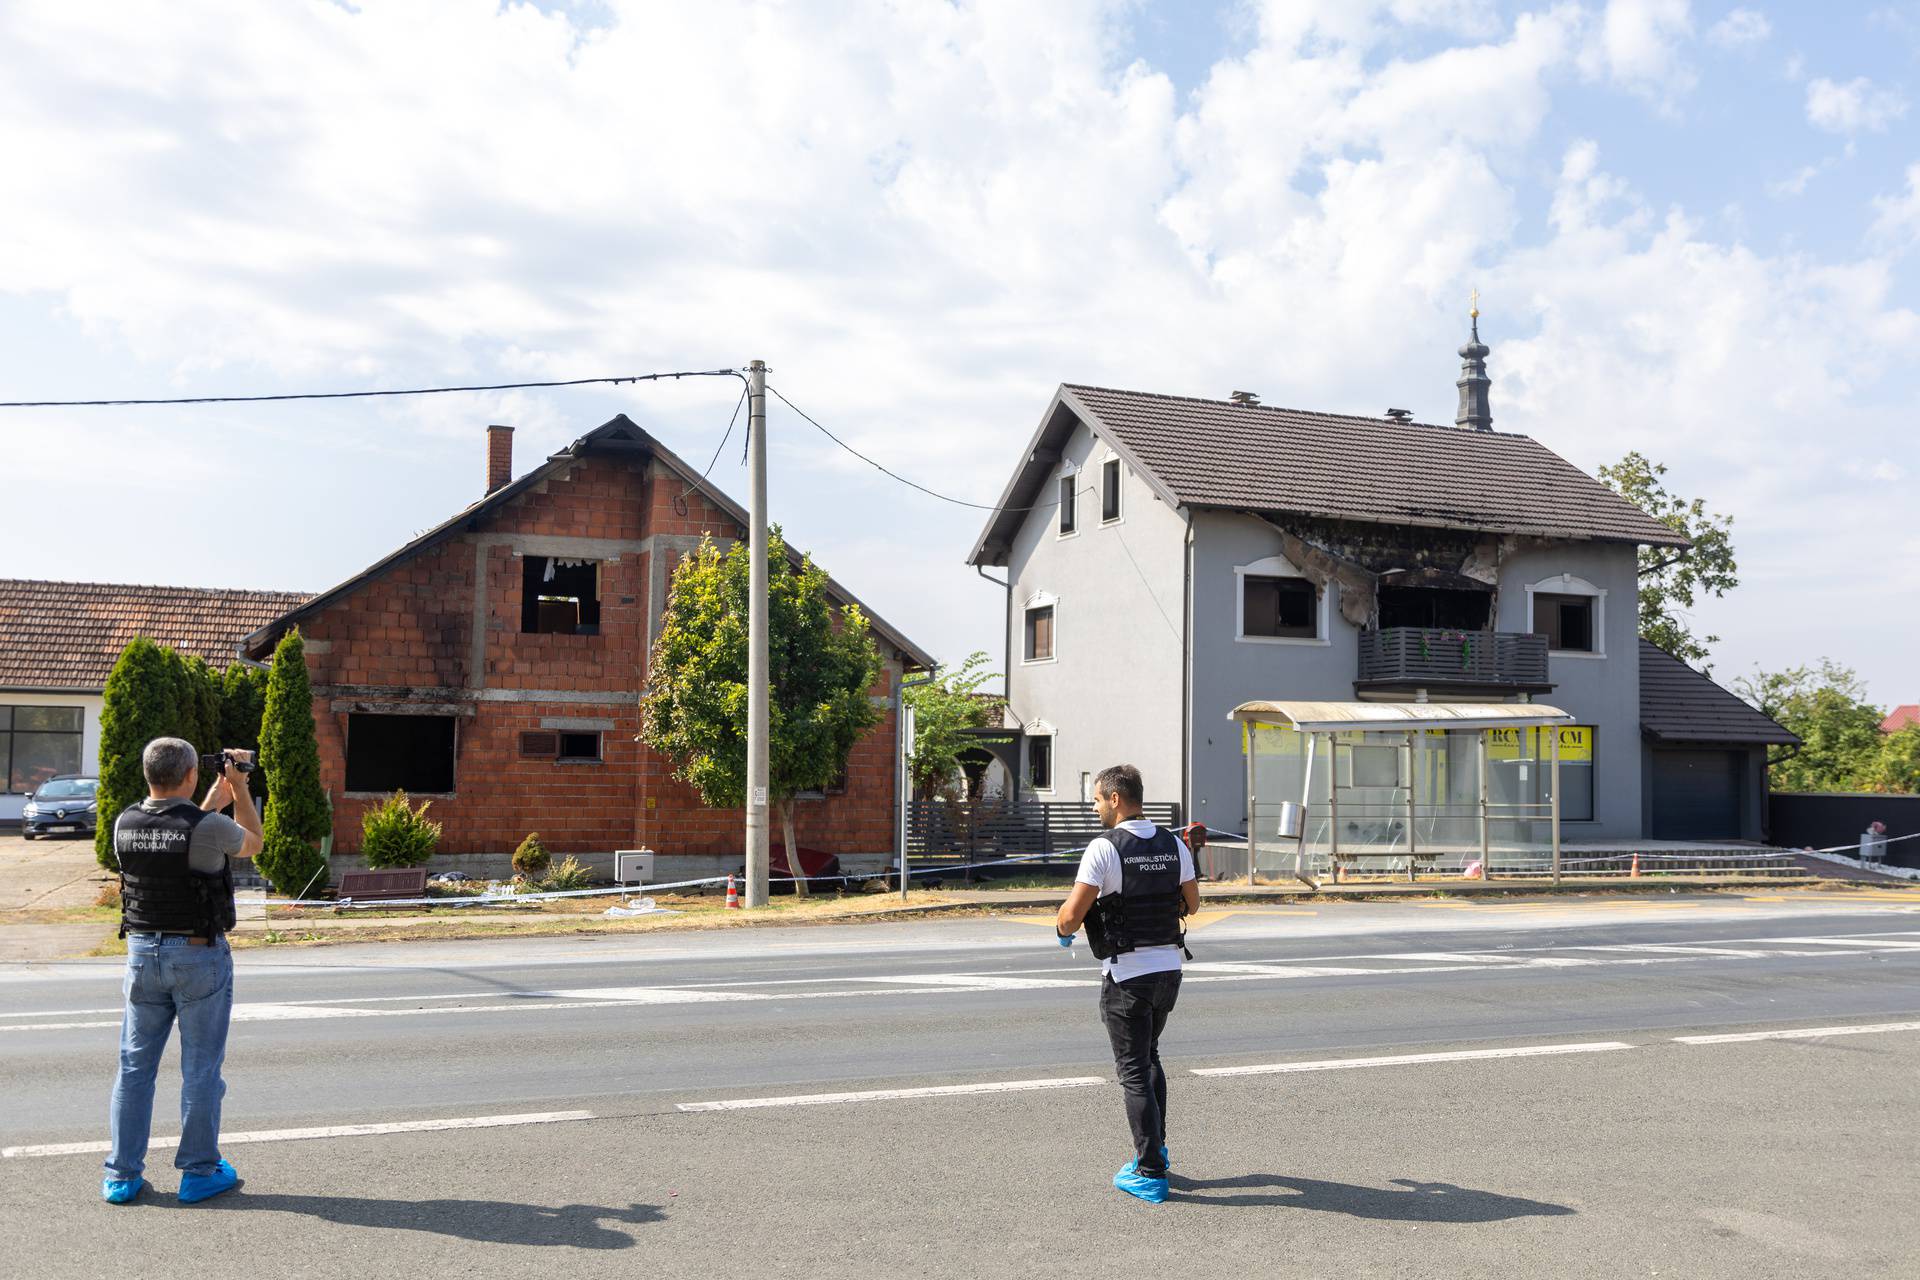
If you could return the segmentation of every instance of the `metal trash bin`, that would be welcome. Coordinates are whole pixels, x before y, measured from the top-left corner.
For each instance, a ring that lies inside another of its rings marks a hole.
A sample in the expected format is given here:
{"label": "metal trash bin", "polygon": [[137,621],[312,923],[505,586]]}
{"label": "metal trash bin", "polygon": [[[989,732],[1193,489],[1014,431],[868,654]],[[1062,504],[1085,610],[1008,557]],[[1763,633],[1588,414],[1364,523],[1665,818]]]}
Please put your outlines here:
{"label": "metal trash bin", "polygon": [[1870,830],[1863,832],[1860,838],[1858,854],[1860,862],[1870,864],[1881,864],[1884,860],[1888,838],[1883,827],[1880,831]]}

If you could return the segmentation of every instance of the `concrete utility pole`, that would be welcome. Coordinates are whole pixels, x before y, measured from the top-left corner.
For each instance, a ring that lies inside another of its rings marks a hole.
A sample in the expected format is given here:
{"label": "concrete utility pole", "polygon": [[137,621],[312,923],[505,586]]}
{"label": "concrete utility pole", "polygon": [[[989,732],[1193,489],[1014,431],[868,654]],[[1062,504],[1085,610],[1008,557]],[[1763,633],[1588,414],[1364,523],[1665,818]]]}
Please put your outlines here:
{"label": "concrete utility pole", "polygon": [[[746,907],[766,907],[769,893],[769,815],[770,711],[768,573],[768,499],[766,461],[766,364],[757,358],[749,363],[750,515],[749,690],[745,835],[746,841]],[[788,850],[790,873],[798,875],[796,851]]]}

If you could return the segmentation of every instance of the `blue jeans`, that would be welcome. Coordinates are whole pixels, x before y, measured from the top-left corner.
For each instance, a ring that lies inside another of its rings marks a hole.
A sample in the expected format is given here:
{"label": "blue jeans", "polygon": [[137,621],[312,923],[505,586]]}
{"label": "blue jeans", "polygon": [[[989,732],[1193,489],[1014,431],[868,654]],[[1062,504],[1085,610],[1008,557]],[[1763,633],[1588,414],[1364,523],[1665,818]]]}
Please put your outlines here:
{"label": "blue jeans", "polygon": [[129,934],[124,991],[125,1002],[118,1073],[111,1102],[111,1152],[105,1166],[109,1178],[132,1179],[142,1175],[149,1142],[157,1070],[174,1022],[179,1023],[181,1046],[181,1135],[174,1164],[184,1173],[211,1175],[219,1159],[218,1135],[225,1084],[221,1074],[232,1007],[232,955],[224,937],[207,946],[190,945],[184,937]]}

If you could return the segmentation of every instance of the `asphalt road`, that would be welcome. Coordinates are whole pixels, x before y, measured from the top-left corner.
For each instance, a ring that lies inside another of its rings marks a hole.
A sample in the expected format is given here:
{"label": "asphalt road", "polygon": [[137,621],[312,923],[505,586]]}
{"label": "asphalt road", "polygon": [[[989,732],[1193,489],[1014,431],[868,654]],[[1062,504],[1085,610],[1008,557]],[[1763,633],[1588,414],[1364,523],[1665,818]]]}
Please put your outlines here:
{"label": "asphalt road", "polygon": [[[41,1153],[102,1140],[117,1024],[117,968],[99,963],[0,968],[0,1210],[13,1274],[54,1276],[188,1271],[214,1275],[572,1272],[746,1275],[978,1276],[1165,1265],[1203,1276],[1908,1275],[1920,1268],[1910,1137],[1920,1113],[1920,897],[1890,893],[1508,904],[1401,903],[1206,914],[1168,1039],[1176,1200],[1150,1208],[1107,1186],[1128,1147],[1086,954],[1060,952],[1043,922],[985,920],[698,935],[342,948],[242,954],[225,1126],[245,1188],[199,1210],[176,1205],[168,1153],[152,1161],[157,1191],[119,1211],[94,1200],[100,1152]],[[1857,1034],[1691,1043],[1682,1038],[1886,1026]],[[779,1103],[824,1092],[882,1094],[823,1104]],[[155,1133],[175,1132],[164,1087]],[[899,1096],[904,1090],[1021,1089]]]}

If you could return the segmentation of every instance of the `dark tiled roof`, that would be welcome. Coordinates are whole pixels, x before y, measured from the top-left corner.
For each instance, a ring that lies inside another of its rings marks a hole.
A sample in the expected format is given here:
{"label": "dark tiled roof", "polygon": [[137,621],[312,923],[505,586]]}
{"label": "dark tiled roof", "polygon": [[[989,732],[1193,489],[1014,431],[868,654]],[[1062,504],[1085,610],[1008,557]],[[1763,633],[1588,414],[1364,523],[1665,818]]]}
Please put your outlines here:
{"label": "dark tiled roof", "polygon": [[142,635],[222,668],[234,661],[236,643],[245,635],[307,600],[307,593],[0,579],[0,688],[96,691],[103,689],[111,668],[128,641]]}
{"label": "dark tiled roof", "polygon": [[1238,509],[1389,524],[1682,547],[1686,540],[1529,436],[1094,387],[1064,383],[1005,496],[971,558],[998,564],[1029,506],[1048,497],[1039,491],[1066,437],[1062,407],[1107,438],[1171,505]]}
{"label": "dark tiled roof", "polygon": [[1792,745],[1801,741],[1798,737],[1702,673],[1645,640],[1639,642],[1641,731],[1656,740],[1675,742],[1701,742]]}
{"label": "dark tiled roof", "polygon": [[1106,389],[1069,384],[1066,389],[1186,504],[1241,507],[1375,522],[1667,545],[1685,540],[1529,436]]}

